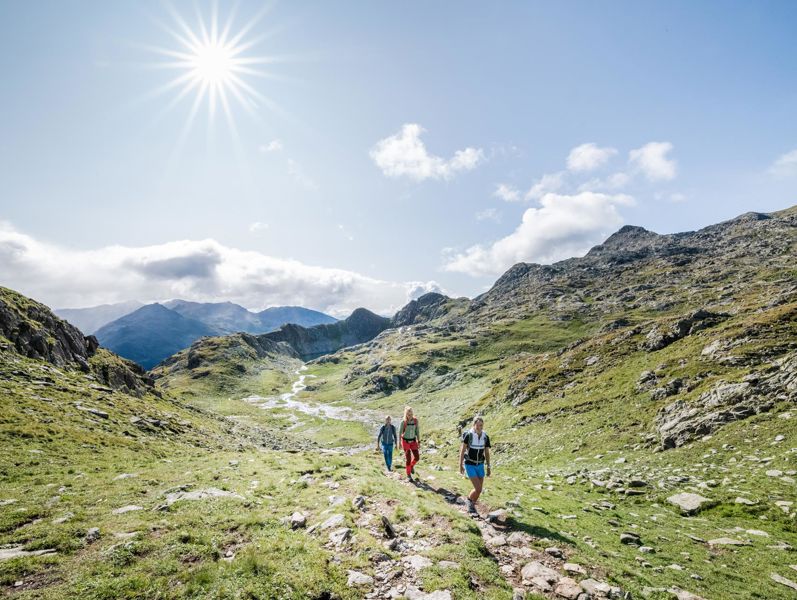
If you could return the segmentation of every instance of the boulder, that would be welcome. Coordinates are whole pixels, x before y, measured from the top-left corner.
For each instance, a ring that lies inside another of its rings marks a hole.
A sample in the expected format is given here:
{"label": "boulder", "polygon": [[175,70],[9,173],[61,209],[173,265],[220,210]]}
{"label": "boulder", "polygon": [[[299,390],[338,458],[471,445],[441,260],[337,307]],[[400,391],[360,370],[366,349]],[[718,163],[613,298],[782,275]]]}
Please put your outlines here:
{"label": "boulder", "polygon": [[559,596],[568,600],[576,600],[583,591],[580,585],[574,579],[567,577],[563,577],[559,581],[554,589],[554,593]]}
{"label": "boulder", "polygon": [[347,587],[373,586],[374,581],[373,577],[363,573],[349,569],[348,574]]}
{"label": "boulder", "polygon": [[537,561],[528,562],[522,569],[521,574],[523,581],[531,581],[537,577],[541,578],[549,583],[557,582],[560,578],[560,574],[553,569]]}
{"label": "boulder", "polygon": [[698,512],[707,505],[714,503],[711,499],[693,493],[683,492],[671,496],[667,498],[668,502],[678,507],[684,515],[685,514],[690,515]]}

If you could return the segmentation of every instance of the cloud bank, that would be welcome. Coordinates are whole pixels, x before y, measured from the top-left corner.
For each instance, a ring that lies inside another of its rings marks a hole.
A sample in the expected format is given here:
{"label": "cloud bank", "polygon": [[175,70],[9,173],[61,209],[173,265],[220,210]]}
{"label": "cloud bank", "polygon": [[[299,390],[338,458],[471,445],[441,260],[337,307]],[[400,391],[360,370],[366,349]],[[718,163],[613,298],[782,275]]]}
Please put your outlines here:
{"label": "cloud bank", "polygon": [[212,239],[176,241],[143,247],[111,246],[90,250],[76,250],[43,242],[17,230],[10,223],[0,221],[0,283],[55,308],[92,306],[135,299],[148,302],[179,298],[202,302],[232,301],[252,310],[261,310],[269,306],[298,305],[323,311],[338,317],[345,317],[355,308],[362,306],[384,315],[391,315],[414,297],[424,291],[443,291],[435,281],[392,282],[368,277],[352,271],[307,265],[295,260],[276,258],[257,252],[228,247]]}

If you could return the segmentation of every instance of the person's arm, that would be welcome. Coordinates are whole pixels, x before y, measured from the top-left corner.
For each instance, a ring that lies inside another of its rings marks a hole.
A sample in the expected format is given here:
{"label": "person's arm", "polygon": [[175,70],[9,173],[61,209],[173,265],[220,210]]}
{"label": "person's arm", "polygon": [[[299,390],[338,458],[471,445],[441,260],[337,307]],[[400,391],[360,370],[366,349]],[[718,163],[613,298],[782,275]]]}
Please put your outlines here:
{"label": "person's arm", "polygon": [[463,442],[460,449],[459,456],[459,470],[460,474],[464,474],[464,467],[463,463],[464,455],[467,449],[467,443]]}
{"label": "person's arm", "polygon": [[396,450],[397,449],[399,448],[398,439],[398,435],[396,431],[395,425],[391,425],[392,430],[393,434],[393,442],[395,446]]}
{"label": "person's arm", "polygon": [[384,427],[380,427],[377,437],[376,448],[377,451],[379,451],[379,448],[381,440],[383,436]]}
{"label": "person's arm", "polygon": [[486,473],[488,477],[491,475],[491,457],[490,450],[489,446],[485,448],[485,455],[487,471]]}

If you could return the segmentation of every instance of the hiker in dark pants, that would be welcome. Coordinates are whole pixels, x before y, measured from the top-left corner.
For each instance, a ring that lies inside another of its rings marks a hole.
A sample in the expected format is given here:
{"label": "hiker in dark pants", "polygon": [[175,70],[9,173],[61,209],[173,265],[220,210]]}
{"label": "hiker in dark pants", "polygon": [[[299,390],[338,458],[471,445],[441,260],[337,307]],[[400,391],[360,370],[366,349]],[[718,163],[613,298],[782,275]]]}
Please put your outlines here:
{"label": "hiker in dark pants", "polygon": [[475,504],[482,491],[485,474],[485,462],[486,464],[486,476],[491,476],[490,457],[490,438],[483,430],[483,421],[482,417],[475,417],[472,428],[462,436],[462,444],[459,455],[459,467],[461,475],[466,473],[474,488],[468,496],[468,513],[476,513]]}
{"label": "hiker in dark pants", "polygon": [[408,480],[413,481],[412,476],[414,472],[414,467],[419,460],[419,448],[420,436],[418,419],[414,417],[412,407],[406,406],[404,413],[404,418],[401,423],[399,435],[400,435],[403,449],[405,453],[405,465]]}
{"label": "hiker in dark pants", "polygon": [[377,438],[377,452],[381,449],[383,453],[386,466],[388,472],[392,471],[392,465],[393,449],[398,447],[398,438],[395,426],[392,425],[391,418],[388,414],[385,419],[385,423],[380,427]]}

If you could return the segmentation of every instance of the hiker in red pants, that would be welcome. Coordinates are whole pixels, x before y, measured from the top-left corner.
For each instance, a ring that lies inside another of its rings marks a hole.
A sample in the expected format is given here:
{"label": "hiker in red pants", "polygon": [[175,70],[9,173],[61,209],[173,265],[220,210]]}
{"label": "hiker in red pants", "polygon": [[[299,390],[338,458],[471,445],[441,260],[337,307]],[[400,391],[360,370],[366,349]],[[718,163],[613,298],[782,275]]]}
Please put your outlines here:
{"label": "hiker in red pants", "polygon": [[404,412],[404,417],[400,426],[400,436],[403,449],[405,453],[406,467],[407,477],[409,481],[413,481],[414,467],[419,460],[419,449],[420,435],[418,419],[414,417],[412,407],[406,406]]}

